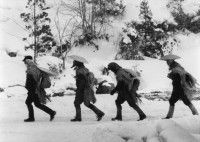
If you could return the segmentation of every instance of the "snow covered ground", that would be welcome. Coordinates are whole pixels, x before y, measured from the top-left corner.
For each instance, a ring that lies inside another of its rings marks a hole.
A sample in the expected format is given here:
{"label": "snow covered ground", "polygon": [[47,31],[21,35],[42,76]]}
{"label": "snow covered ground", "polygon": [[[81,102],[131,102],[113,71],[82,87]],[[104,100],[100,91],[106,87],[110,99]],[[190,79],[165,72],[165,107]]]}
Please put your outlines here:
{"label": "snow covered ground", "polygon": [[[25,103],[27,92],[25,88],[20,86],[10,87],[16,85],[24,85],[25,81],[25,66],[22,61],[24,55],[33,55],[33,53],[23,49],[24,43],[15,37],[22,38],[24,35],[23,30],[10,20],[5,17],[5,15],[19,22],[19,16],[26,4],[25,0],[0,0],[0,29],[1,33],[0,38],[0,87],[4,89],[0,94],[0,141],[3,142],[68,142],[156,142],[200,142],[200,116],[193,116],[189,109],[181,101],[177,102],[175,111],[174,118],[169,120],[162,120],[161,118],[165,117],[167,113],[169,105],[168,101],[153,101],[142,98],[143,103],[140,106],[147,116],[146,120],[137,122],[138,116],[136,112],[129,107],[127,103],[123,104],[123,122],[113,122],[110,118],[115,117],[116,113],[115,100],[117,95],[111,96],[108,94],[100,95],[96,95],[98,101],[95,105],[105,112],[105,117],[99,122],[96,121],[96,115],[82,104],[82,116],[83,121],[73,123],[69,120],[74,117],[75,111],[73,102],[74,98],[73,91],[66,90],[66,87],[75,87],[75,81],[73,77],[74,71],[71,69],[72,61],[67,58],[66,69],[58,78],[53,80],[54,85],[46,91],[51,94],[64,91],[66,95],[62,97],[51,97],[52,102],[47,103],[48,106],[58,112],[54,120],[50,123],[48,115],[34,107],[36,122],[32,123],[24,123],[23,119],[27,118],[27,109]],[[85,65],[92,71],[99,80],[106,77],[101,75],[100,69],[112,61],[116,53],[116,49],[115,44],[117,37],[120,33],[124,23],[133,19],[138,20],[139,8],[140,0],[127,0],[127,6],[124,18],[113,22],[113,37],[110,42],[103,41],[99,41],[99,50],[97,51],[92,47],[78,47],[70,51],[69,55],[80,55],[86,58],[90,63]],[[172,90],[171,81],[166,76],[168,72],[168,68],[165,62],[160,60],[147,58],[145,61],[115,61],[123,67],[132,69],[137,68],[141,73],[142,83],[138,93],[150,93],[154,91],[159,91],[163,92]],[[180,35],[176,36],[180,41],[180,50],[176,54],[182,57],[178,62],[200,82],[200,68],[199,64],[200,60],[200,34]],[[165,6],[168,0],[149,0],[149,4],[156,21],[163,21],[163,19],[168,19],[173,22],[172,16]],[[198,0],[185,0],[184,6],[184,10],[191,14],[196,10]],[[4,50],[18,51],[18,56],[14,58],[9,57]],[[50,57],[45,57],[46,62],[53,62],[57,64],[61,61]],[[193,103],[200,113],[200,101],[193,101]],[[115,83],[114,76],[110,76],[110,80]]]}
{"label": "snow covered ground", "polygon": [[[124,141],[133,142],[143,142],[146,138],[148,142],[198,142],[200,137],[200,116],[193,116],[188,108],[180,100],[176,105],[174,118],[170,120],[162,120],[161,118],[165,117],[168,110],[168,101],[150,101],[142,98],[143,103],[141,106],[142,110],[146,113],[147,119],[139,122],[137,121],[138,117],[137,113],[129,107],[127,103],[123,104],[123,122],[114,122],[110,119],[116,115],[115,100],[117,95],[111,97],[109,94],[97,95],[97,100],[96,106],[103,110],[105,112],[105,116],[101,121],[97,122],[94,113],[83,105],[82,106],[82,122],[70,122],[70,119],[74,117],[75,111],[73,104],[74,96],[57,97],[53,97],[51,102],[46,105],[58,112],[53,122],[49,122],[49,115],[35,108],[35,114],[36,122],[30,123],[24,123],[23,119],[27,118],[27,109],[25,104],[26,94],[25,93],[15,97],[3,98],[0,99],[0,140],[3,142],[14,142],[12,141],[21,142],[56,142],[54,141],[63,142],[126,142]],[[199,111],[200,109],[200,101],[192,101]]]}
{"label": "snow covered ground", "polygon": [[[74,86],[75,81],[73,77],[74,71],[70,68],[71,64],[70,59],[67,63],[67,69],[60,77],[60,79],[54,79],[55,85],[46,91],[49,93],[54,93],[62,91],[66,91],[64,97],[51,97],[52,102],[47,103],[47,106],[58,112],[54,121],[50,123],[48,115],[34,107],[35,111],[35,116],[36,122],[32,123],[24,123],[23,119],[27,118],[28,113],[25,103],[27,92],[25,88],[20,86],[8,87],[17,84],[24,85],[25,81],[25,67],[22,61],[23,56],[12,58],[5,54],[4,53],[0,59],[1,66],[0,75],[1,79],[0,84],[4,91],[0,93],[0,140],[3,142],[28,142],[53,142],[57,141],[62,142],[132,142],[196,142],[200,140],[200,116],[193,116],[188,107],[186,107],[180,100],[176,105],[174,118],[170,120],[162,120],[161,118],[165,117],[167,113],[169,105],[168,101],[152,101],[142,98],[143,103],[140,106],[147,116],[146,120],[138,122],[138,116],[136,112],[129,107],[127,103],[123,104],[123,122],[115,122],[111,121],[111,117],[115,117],[116,113],[115,99],[117,95],[111,96],[108,94],[100,95],[96,95],[98,101],[95,105],[105,112],[105,117],[99,122],[96,121],[96,117],[94,113],[83,105],[82,106],[82,122],[70,122],[70,119],[74,117],[75,111],[73,102],[74,100],[74,95],[68,95],[72,92],[67,91],[66,87]],[[159,91],[163,92],[171,89],[171,81],[166,76],[168,70],[165,62],[152,59],[153,60],[137,61],[118,61],[118,63],[124,67],[130,68],[134,69],[135,65],[141,73],[143,80],[142,86],[138,92],[150,93],[152,91]],[[95,62],[91,61],[86,66],[95,73],[96,77],[101,77],[99,68],[103,65],[107,65],[108,61],[100,60],[95,60]],[[200,111],[200,101],[193,101],[194,104],[198,111]],[[48,59],[52,60],[52,57],[44,57],[49,63]],[[60,60],[54,60],[55,64]]]}

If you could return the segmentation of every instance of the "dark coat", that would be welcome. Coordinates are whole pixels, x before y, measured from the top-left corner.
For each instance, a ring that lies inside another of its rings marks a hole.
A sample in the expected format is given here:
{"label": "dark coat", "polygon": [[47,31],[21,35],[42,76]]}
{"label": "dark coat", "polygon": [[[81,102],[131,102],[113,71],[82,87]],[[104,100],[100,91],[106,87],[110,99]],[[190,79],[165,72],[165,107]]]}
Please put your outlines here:
{"label": "dark coat", "polygon": [[168,74],[168,78],[172,79],[173,91],[177,91],[178,93],[178,90],[184,91],[184,95],[185,93],[190,101],[192,98],[193,93],[197,90],[196,85],[197,84],[198,84],[196,79],[189,73],[178,63],[174,61],[173,61],[169,67],[170,67],[169,70],[172,71]]}
{"label": "dark coat", "polygon": [[40,87],[41,79],[41,73],[37,67],[33,62],[30,62],[28,65],[26,73],[27,73],[26,78],[25,88],[28,90],[28,95],[32,96],[33,97],[35,96],[33,95],[38,95],[40,102],[44,104],[46,103],[46,93],[44,89]]}
{"label": "dark coat", "polygon": [[128,73],[126,69],[124,69],[120,66],[117,64],[113,62],[108,65],[108,69],[114,72],[116,76],[117,84],[115,88],[114,87],[114,92],[117,92],[115,91],[121,92],[118,94],[125,94],[125,91],[127,95],[131,95],[135,103],[139,102],[138,101],[138,96],[136,92],[139,86],[139,81],[137,77],[131,77],[130,73]]}
{"label": "dark coat", "polygon": [[[125,71],[127,70],[125,70],[121,68],[121,69],[118,70],[116,74],[117,86],[116,86],[117,88],[119,84],[119,88],[116,90],[119,90],[121,93],[122,95],[124,91],[125,92],[130,93],[135,103],[138,103],[138,96],[136,92],[139,86],[138,81],[138,79],[136,79],[132,78],[128,72]],[[137,84],[136,82],[137,80]]]}
{"label": "dark coat", "polygon": [[95,94],[94,96],[93,86],[88,86],[87,83],[88,85],[87,80],[87,75],[89,72],[89,70],[84,66],[80,66],[82,67],[76,67],[76,84],[77,88],[76,92],[76,96],[83,96],[80,98],[84,97],[83,98],[82,102],[83,101],[85,105],[89,105],[90,102],[95,103],[96,101]]}

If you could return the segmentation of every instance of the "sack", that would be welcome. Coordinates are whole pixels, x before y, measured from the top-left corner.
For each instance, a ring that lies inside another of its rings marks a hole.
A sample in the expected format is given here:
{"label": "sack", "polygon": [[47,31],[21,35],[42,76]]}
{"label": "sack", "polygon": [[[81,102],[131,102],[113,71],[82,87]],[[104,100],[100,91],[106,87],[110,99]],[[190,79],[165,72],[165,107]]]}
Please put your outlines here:
{"label": "sack", "polygon": [[40,87],[45,89],[46,88],[50,88],[51,86],[51,81],[50,76],[55,75],[53,74],[57,75],[56,74],[49,70],[42,67],[38,67],[39,71],[41,72]]}
{"label": "sack", "polygon": [[187,85],[191,88],[196,87],[196,84],[198,84],[196,80],[193,76],[188,73],[187,73],[185,78]]}
{"label": "sack", "polygon": [[46,73],[42,71],[41,72],[42,75],[41,80],[40,87],[43,88],[50,88],[51,87],[51,83],[50,76]]}
{"label": "sack", "polygon": [[87,85],[90,87],[94,87],[92,86],[97,85],[97,80],[92,72],[88,72],[86,78]]}
{"label": "sack", "polygon": [[138,90],[140,83],[140,73],[138,71],[134,71],[130,69],[124,69],[125,72],[129,75],[131,80],[128,85],[129,89],[131,92],[134,91]]}
{"label": "sack", "polygon": [[130,69],[124,69],[126,73],[128,73],[131,78],[131,83],[130,81],[128,88],[129,86],[129,91],[130,91],[133,97],[135,103],[137,104],[141,104],[142,102],[141,98],[140,97],[136,91],[139,89],[140,83],[140,76],[141,76],[139,72],[138,71],[134,71]]}
{"label": "sack", "polygon": [[140,77],[140,73],[137,71],[132,71],[134,70],[124,68],[125,72],[129,74],[131,78]]}

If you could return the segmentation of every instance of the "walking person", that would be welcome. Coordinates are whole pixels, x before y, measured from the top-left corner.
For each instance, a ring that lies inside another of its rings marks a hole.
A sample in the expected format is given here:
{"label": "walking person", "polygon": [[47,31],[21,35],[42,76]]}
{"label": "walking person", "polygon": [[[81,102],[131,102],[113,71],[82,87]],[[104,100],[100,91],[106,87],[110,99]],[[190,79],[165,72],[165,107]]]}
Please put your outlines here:
{"label": "walking person", "polygon": [[81,105],[83,102],[85,106],[89,108],[96,114],[97,120],[98,121],[100,121],[105,114],[101,110],[97,108],[94,104],[96,101],[96,99],[94,95],[94,91],[93,88],[94,84],[89,81],[88,78],[89,73],[91,73],[84,65],[83,60],[79,60],[78,56],[73,55],[73,56],[70,57],[74,60],[73,63],[72,69],[73,67],[76,73],[75,80],[76,78],[76,87],[77,87],[75,96],[74,105],[76,110],[76,114],[74,119],[71,119],[72,122],[81,121],[82,121],[81,112]]}
{"label": "walking person", "polygon": [[34,101],[35,106],[40,109],[49,114],[50,116],[50,120],[51,122],[54,118],[56,114],[56,112],[46,106],[42,104],[41,105],[42,98],[44,99],[44,97],[43,97],[39,97],[42,96],[46,95],[46,93],[44,89],[40,87],[41,72],[39,70],[35,64],[32,60],[33,59],[32,56],[25,56],[25,57],[23,60],[23,61],[27,67],[26,76],[26,81],[25,88],[28,90],[28,94],[27,98],[25,102],[27,106],[29,115],[28,115],[29,117],[23,121],[26,122],[34,122],[35,120],[34,114],[34,110],[32,104]]}
{"label": "walking person", "polygon": [[137,73],[133,73],[136,75],[131,74],[128,71],[128,69],[124,69],[116,63],[114,62],[112,62],[108,64],[108,70],[111,70],[116,76],[117,83],[116,87],[112,90],[110,94],[112,95],[117,92],[118,92],[118,96],[115,102],[116,104],[117,109],[117,113],[116,117],[111,119],[112,121],[119,120],[117,121],[122,121],[122,108],[121,104],[122,104],[126,101],[128,102],[129,106],[133,108],[139,115],[139,119],[138,121],[142,120],[146,118],[146,116],[144,113],[137,104],[139,100],[138,99],[138,95],[136,91],[137,91],[140,83],[138,78],[137,77]]}
{"label": "walking person", "polygon": [[169,109],[167,115],[164,119],[169,119],[173,117],[175,107],[175,103],[180,99],[182,100],[185,105],[189,107],[193,115],[198,115],[198,113],[196,109],[192,103],[191,102],[192,92],[195,90],[197,82],[195,78],[189,73],[178,63],[174,60],[179,58],[181,58],[175,55],[171,54],[169,55],[167,55],[161,58],[160,60],[164,60],[166,61],[168,66],[169,66],[169,70],[170,72],[167,77],[171,79],[173,88],[171,96],[169,100],[169,105],[170,103]]}

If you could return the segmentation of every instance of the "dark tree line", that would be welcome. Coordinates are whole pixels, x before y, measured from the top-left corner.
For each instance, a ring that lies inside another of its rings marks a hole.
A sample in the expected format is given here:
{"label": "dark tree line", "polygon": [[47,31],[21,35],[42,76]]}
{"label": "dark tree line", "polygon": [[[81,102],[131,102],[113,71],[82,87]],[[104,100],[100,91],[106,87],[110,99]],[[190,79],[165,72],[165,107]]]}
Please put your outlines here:
{"label": "dark tree line", "polygon": [[[141,22],[132,21],[128,23],[126,23],[126,28],[122,30],[128,38],[129,38],[130,42],[124,42],[124,37],[120,40],[119,45],[120,48],[118,54],[116,55],[116,59],[125,59],[130,60],[128,59],[142,60],[144,55],[145,56],[155,58],[161,57],[165,55],[166,53],[170,53],[173,49],[173,47],[177,46],[178,42],[174,37],[172,40],[168,40],[173,33],[177,32],[177,26],[171,23],[166,22],[168,21],[164,21],[161,23],[155,23],[152,17],[153,16],[151,11],[148,5],[148,1],[147,0],[143,0],[141,3],[140,8],[140,16]],[[130,31],[134,31],[135,32],[130,32]]]}

